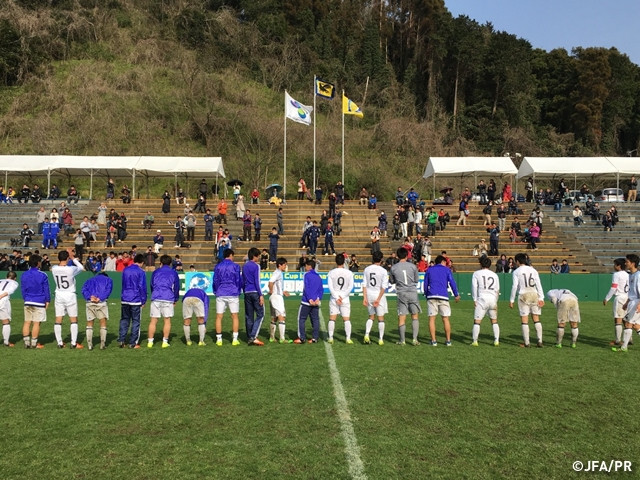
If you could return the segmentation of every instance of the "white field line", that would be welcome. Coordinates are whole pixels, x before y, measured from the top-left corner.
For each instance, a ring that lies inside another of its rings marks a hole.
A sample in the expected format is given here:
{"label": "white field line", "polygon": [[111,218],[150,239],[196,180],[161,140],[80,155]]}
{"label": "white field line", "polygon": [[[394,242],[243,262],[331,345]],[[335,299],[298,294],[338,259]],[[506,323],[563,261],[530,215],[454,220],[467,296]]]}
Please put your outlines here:
{"label": "white field line", "polygon": [[[361,458],[360,454],[360,450],[355,432],[352,423],[350,411],[334,356],[332,346],[325,340],[324,344],[334,390],[334,394],[339,421],[340,421],[341,431],[345,444],[345,452],[350,476],[354,479],[361,480],[366,480],[367,478]],[[322,312],[319,313],[321,330],[326,333],[326,327]]]}

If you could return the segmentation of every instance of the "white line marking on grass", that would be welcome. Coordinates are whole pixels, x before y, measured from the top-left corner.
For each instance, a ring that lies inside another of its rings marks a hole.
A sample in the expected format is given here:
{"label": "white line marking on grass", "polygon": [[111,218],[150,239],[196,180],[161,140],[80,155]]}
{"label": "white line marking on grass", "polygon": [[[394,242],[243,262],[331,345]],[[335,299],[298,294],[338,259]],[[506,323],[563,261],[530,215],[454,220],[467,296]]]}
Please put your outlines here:
{"label": "white line marking on grass", "polygon": [[[334,395],[343,438],[345,442],[345,452],[348,464],[349,473],[353,479],[363,480],[367,480],[360,454],[360,450],[355,432],[352,423],[350,411],[331,345],[325,341],[324,344],[334,390]],[[327,331],[322,312],[319,312],[320,324],[323,333]]]}

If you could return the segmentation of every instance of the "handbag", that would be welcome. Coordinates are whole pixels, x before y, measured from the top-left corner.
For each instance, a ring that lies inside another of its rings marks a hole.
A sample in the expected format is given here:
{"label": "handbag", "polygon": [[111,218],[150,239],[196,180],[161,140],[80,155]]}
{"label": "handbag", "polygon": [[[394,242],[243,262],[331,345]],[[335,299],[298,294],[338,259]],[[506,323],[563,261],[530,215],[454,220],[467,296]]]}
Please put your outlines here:
{"label": "handbag", "polygon": [[465,209],[464,212],[465,216],[469,216],[470,213],[468,209]]}

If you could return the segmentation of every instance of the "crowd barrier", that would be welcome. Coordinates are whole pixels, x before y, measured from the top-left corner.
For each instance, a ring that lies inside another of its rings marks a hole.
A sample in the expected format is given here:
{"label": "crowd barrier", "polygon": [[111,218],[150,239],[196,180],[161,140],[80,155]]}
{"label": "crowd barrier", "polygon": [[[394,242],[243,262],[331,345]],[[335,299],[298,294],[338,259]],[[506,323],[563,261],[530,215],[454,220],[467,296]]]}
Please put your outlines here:
{"label": "crowd barrier", "polygon": [[[575,275],[569,274],[555,275],[541,272],[540,276],[545,292],[551,289],[568,289],[577,295],[579,299],[586,301],[601,301],[606,295],[611,285],[611,274],[587,274]],[[187,272],[179,274],[181,281],[181,295],[187,289],[195,287],[202,288],[212,295],[213,272]],[[284,289],[292,295],[301,295],[303,287],[303,273],[297,272],[284,272]],[[453,275],[459,290],[462,300],[471,300],[471,273],[454,273]],[[498,274],[500,281],[500,300],[509,300],[512,283],[512,274]],[[111,299],[119,299],[122,287],[121,272],[108,272],[114,283]],[[354,273],[354,288],[352,292],[353,296],[362,296],[363,273]],[[81,297],[82,284],[94,274],[85,272],[76,276],[77,292]],[[262,291],[266,293],[268,289],[267,285],[272,272],[261,272]],[[328,293],[327,280],[327,273],[320,273],[326,293]],[[55,284],[51,277],[51,272],[46,272],[50,279],[50,286],[53,294]],[[419,292],[423,292],[423,280],[424,274],[420,274]],[[19,288],[11,298],[22,299]],[[395,289],[393,285],[388,290],[389,295],[395,295]],[[147,272],[147,283],[151,277],[151,272]],[[22,272],[18,272],[18,282]]]}

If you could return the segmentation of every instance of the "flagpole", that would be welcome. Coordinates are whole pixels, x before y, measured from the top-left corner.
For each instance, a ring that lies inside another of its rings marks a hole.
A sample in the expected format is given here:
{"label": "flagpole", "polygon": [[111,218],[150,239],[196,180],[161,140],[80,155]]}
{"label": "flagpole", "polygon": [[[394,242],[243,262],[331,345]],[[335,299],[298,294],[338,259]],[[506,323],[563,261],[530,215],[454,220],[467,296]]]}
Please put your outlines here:
{"label": "flagpole", "polygon": [[314,74],[313,95],[313,117],[314,115],[313,122],[313,187],[314,193],[316,186],[316,117],[316,96],[315,91],[317,78]]}
{"label": "flagpole", "polygon": [[342,178],[341,176],[342,185],[344,185],[344,177],[345,155],[345,129],[344,125],[345,121],[344,106],[344,89],[342,92],[342,109],[341,107],[342,113]]}
{"label": "flagpole", "polygon": [[287,115],[287,107],[286,100],[287,96],[287,92],[285,89],[284,106],[284,157],[283,180],[283,199],[286,204],[286,186],[287,164],[287,121],[286,123]]}

